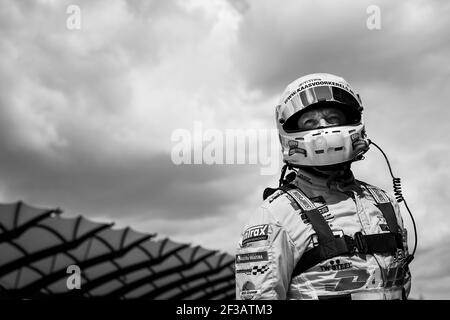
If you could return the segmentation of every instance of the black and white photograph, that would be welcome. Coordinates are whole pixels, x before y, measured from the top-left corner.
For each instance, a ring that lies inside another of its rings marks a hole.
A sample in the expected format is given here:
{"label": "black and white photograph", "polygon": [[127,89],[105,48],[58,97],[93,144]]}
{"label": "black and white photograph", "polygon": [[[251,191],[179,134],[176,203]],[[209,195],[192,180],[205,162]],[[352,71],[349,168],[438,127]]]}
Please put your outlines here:
{"label": "black and white photograph", "polygon": [[[450,2],[438,0],[387,1],[323,0],[0,0],[0,305],[9,301],[70,301],[103,300],[176,301],[169,313],[183,316],[246,315],[266,317],[277,313],[275,300],[450,300],[450,143],[445,140],[450,131],[450,113],[446,95],[450,93]],[[220,301],[215,307],[208,306],[207,301]]]}

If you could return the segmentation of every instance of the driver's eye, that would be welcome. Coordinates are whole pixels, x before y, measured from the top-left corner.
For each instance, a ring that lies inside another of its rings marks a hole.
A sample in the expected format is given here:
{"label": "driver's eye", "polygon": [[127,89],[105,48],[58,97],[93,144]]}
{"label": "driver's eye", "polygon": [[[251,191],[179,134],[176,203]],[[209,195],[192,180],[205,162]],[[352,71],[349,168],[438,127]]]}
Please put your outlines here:
{"label": "driver's eye", "polygon": [[332,116],[330,117],[329,117],[326,119],[328,123],[332,123],[335,124],[340,122],[340,118],[336,116]]}
{"label": "driver's eye", "polygon": [[303,125],[304,128],[315,128],[313,127],[317,126],[317,121],[312,119],[308,119],[310,120],[305,121]]}

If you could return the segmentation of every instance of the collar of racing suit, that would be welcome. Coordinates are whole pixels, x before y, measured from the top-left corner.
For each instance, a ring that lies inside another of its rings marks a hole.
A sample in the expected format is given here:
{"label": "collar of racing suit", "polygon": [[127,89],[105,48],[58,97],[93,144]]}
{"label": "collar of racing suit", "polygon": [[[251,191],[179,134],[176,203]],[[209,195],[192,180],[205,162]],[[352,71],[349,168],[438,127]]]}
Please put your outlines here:
{"label": "collar of racing suit", "polygon": [[302,185],[311,188],[321,190],[332,190],[345,191],[351,189],[356,186],[356,181],[352,172],[349,166],[342,169],[343,170],[329,171],[325,172],[317,169],[313,167],[303,167],[298,169],[296,179],[292,182],[297,185],[301,188]]}

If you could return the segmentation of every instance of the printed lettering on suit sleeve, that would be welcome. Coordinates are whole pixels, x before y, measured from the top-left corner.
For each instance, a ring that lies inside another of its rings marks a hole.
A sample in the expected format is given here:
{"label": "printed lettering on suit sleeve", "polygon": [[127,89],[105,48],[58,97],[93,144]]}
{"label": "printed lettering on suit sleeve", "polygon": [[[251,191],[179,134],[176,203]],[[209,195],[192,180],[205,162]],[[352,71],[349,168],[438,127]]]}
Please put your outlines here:
{"label": "printed lettering on suit sleeve", "polygon": [[241,248],[236,255],[235,263],[237,299],[246,300],[260,299],[264,285],[268,280],[269,271],[271,267],[269,253],[269,247],[265,246],[264,247],[254,248]]}
{"label": "printed lettering on suit sleeve", "polygon": [[267,224],[260,224],[262,225],[258,225],[252,226],[245,230],[242,237],[242,241],[241,242],[242,246],[245,246],[250,243],[264,240],[268,240],[269,234],[269,225]]}

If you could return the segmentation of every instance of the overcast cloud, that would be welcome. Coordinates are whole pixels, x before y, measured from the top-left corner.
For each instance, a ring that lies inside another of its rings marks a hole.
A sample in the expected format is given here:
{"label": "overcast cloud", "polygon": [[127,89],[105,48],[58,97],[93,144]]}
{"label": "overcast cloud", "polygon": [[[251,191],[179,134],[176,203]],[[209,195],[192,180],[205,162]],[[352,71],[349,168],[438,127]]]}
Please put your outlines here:
{"label": "overcast cloud", "polygon": [[[388,155],[396,175],[402,178],[404,192],[419,227],[419,248],[412,266],[414,297],[450,299],[447,245],[450,234],[449,142],[445,140],[450,128],[446,94],[449,94],[450,4],[443,1],[296,1],[245,1],[241,0],[189,1],[6,1],[1,2],[0,26],[0,201],[11,202],[21,199],[32,205],[63,208],[68,216],[78,214],[96,220],[117,222],[119,226],[128,225],[141,232],[158,232],[160,236],[233,253],[242,224],[260,202],[263,188],[277,183],[278,175],[263,176],[258,165],[174,165],[171,160],[172,134],[176,129],[193,130],[194,121],[201,121],[204,128],[229,129],[274,129],[274,106],[286,85],[298,77],[313,72],[328,72],[343,76],[360,92],[365,108],[364,113],[368,134]],[[391,191],[391,181],[383,157],[375,149],[368,152],[365,161],[353,165],[357,177]],[[366,26],[367,6],[377,4],[381,10],[381,30],[369,30]],[[81,10],[81,30],[68,30],[66,7],[75,3]],[[407,226],[412,236],[411,222],[403,208]]]}

